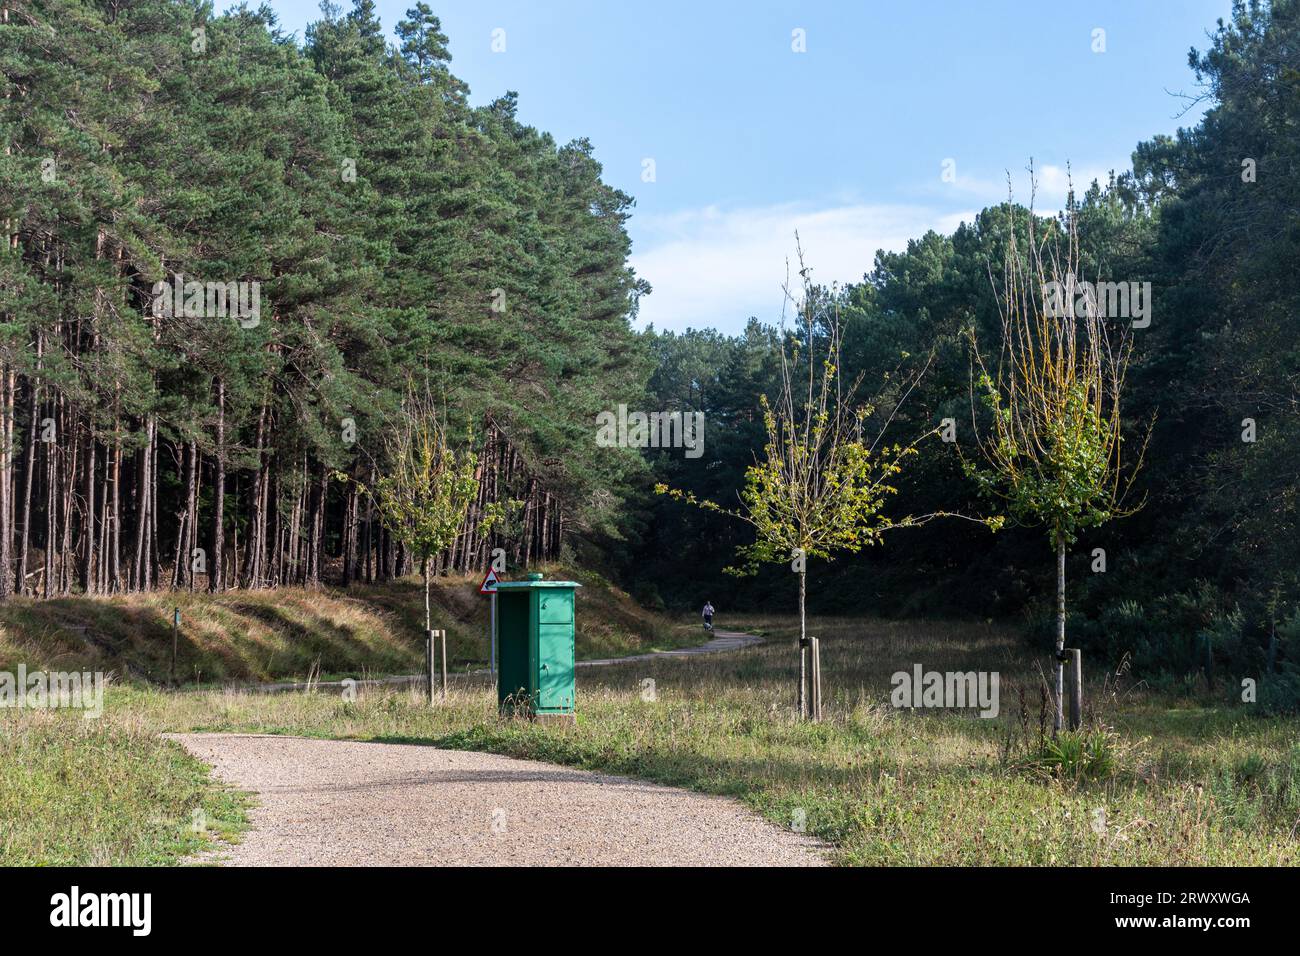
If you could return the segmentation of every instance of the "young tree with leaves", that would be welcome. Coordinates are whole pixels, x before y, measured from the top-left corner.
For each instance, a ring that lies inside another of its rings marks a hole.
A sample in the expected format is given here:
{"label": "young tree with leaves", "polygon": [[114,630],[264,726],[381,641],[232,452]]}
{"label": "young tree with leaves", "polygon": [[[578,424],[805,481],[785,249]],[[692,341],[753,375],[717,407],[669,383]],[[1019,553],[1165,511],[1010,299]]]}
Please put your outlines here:
{"label": "young tree with leaves", "polygon": [[[995,369],[990,372],[973,330],[969,333],[973,359],[972,418],[984,464],[964,460],[964,468],[985,495],[1004,502],[1013,519],[1045,527],[1057,558],[1055,732],[1063,726],[1066,553],[1080,531],[1133,512],[1123,504],[1142,459],[1141,450],[1131,469],[1122,464],[1121,399],[1133,342],[1126,331],[1113,331],[1096,300],[1081,283],[1080,246],[1070,194],[1069,210],[1041,236],[1031,207],[1022,226],[1017,220],[1019,207],[1007,204],[1008,241],[999,300],[1003,339]],[[986,428],[981,433],[976,396],[988,411]],[[1023,251],[1017,241],[1018,230],[1027,237]]]}
{"label": "young tree with leaves", "polygon": [[833,560],[837,552],[859,552],[863,547],[879,544],[887,530],[920,525],[941,513],[893,519],[882,512],[887,499],[898,492],[892,480],[902,471],[902,463],[935,428],[906,445],[883,443],[884,432],[920,375],[913,378],[871,442],[863,434],[877,408],[856,398],[861,378],[846,386],[839,373],[842,330],[839,295],[815,286],[799,250],[801,295],[798,299],[787,288],[787,300],[795,305],[802,323],[801,334],[782,341],[780,352],[780,392],[774,404],[764,394],[760,399],[766,435],[762,457],[746,469],[738,510],[659,484],[655,491],[742,520],[753,527],[756,540],[737,549],[742,565],[727,570],[739,574],[753,573],[760,563],[788,563],[799,576],[800,662],[798,706],[801,717],[810,717],[807,687],[807,559]]}
{"label": "young tree with leaves", "polygon": [[[422,565],[426,632],[432,626],[430,596],[434,557],[453,547],[465,531],[465,518],[479,493],[478,457],[473,448],[472,432],[461,447],[451,445],[442,414],[427,388],[419,390],[409,385],[399,418],[391,427],[385,442],[387,468],[372,486],[360,486],[373,501],[381,521]],[[489,527],[500,520],[502,508],[494,504],[487,509],[482,522]]]}

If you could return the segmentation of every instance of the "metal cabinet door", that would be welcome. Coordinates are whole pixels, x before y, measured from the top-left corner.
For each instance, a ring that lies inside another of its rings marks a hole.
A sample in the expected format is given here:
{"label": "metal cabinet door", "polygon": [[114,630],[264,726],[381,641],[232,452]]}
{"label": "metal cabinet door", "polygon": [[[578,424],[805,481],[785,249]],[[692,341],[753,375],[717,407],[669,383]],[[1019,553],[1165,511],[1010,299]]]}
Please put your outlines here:
{"label": "metal cabinet door", "polygon": [[571,712],[574,706],[574,633],[572,624],[543,624],[539,626],[538,643],[538,710],[550,712]]}
{"label": "metal cabinet door", "polygon": [[539,624],[567,624],[574,621],[574,596],[572,591],[563,589],[540,589],[538,598]]}

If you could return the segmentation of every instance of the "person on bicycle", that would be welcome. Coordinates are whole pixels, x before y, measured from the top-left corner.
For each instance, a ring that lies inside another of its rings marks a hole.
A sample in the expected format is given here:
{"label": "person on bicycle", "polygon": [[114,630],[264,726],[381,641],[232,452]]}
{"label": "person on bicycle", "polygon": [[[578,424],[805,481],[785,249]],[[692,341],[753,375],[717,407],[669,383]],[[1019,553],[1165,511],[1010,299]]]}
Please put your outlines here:
{"label": "person on bicycle", "polygon": [[713,606],[710,601],[706,601],[702,614],[706,629],[712,630],[712,622],[715,611]]}

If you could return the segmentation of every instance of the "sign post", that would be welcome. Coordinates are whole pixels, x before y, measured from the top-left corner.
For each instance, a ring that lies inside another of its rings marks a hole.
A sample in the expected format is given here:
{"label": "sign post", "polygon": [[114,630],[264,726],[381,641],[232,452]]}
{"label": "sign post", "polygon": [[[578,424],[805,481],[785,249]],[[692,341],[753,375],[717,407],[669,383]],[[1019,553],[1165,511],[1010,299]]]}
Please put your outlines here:
{"label": "sign post", "polygon": [[173,642],[171,662],[171,681],[173,685],[176,683],[176,670],[178,643],[178,633],[181,620],[181,613],[179,607],[175,607],[173,619]]}
{"label": "sign post", "polygon": [[494,570],[490,567],[479,589],[481,594],[486,594],[490,596],[489,634],[490,656],[490,673],[495,676],[496,668],[497,632],[496,623],[497,589],[498,579]]}

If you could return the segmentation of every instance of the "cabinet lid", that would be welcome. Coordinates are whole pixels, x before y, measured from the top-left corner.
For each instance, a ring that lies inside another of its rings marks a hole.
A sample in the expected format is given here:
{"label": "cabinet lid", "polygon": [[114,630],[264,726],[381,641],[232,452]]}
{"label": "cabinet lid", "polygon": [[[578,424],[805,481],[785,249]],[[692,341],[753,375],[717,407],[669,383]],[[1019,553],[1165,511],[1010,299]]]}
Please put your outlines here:
{"label": "cabinet lid", "polygon": [[562,588],[573,589],[583,587],[578,582],[569,581],[530,580],[532,581],[514,581],[498,583],[497,590],[523,590],[541,588]]}

